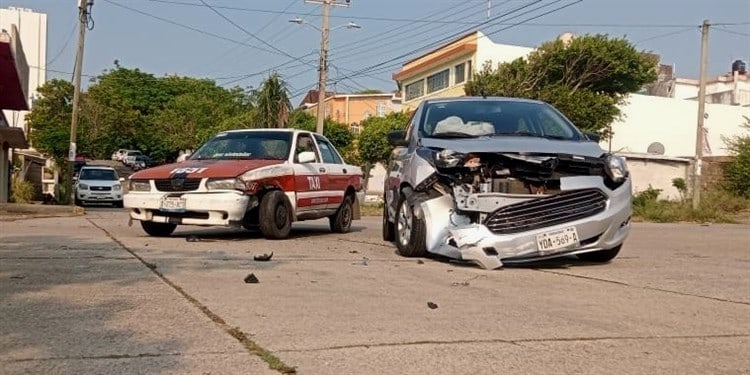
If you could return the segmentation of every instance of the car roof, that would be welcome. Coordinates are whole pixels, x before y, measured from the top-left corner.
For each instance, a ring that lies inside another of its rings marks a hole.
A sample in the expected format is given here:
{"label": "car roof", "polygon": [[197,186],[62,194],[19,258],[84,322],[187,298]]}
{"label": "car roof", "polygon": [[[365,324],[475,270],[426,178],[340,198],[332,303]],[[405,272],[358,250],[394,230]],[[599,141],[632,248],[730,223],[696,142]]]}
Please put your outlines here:
{"label": "car roof", "polygon": [[300,129],[290,128],[260,128],[256,129],[238,129],[223,131],[218,134],[225,133],[229,133],[252,132],[285,132],[298,133],[302,132],[307,133],[316,133],[313,131],[309,131]]}

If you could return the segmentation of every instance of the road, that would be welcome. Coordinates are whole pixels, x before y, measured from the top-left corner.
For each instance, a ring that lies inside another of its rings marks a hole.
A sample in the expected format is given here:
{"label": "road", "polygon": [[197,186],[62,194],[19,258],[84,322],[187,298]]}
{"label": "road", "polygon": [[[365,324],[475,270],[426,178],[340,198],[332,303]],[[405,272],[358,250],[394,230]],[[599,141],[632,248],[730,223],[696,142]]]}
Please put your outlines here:
{"label": "road", "polygon": [[[750,225],[636,224],[620,257],[607,265],[589,265],[573,259],[488,271],[466,264],[426,259],[422,262],[397,256],[392,245],[381,242],[379,217],[356,222],[353,233],[334,236],[321,221],[296,225],[291,240],[269,241],[252,232],[211,228],[181,228],[170,238],[146,238],[137,224],[129,228],[125,212],[116,209],[93,208],[84,217],[36,219],[0,223],[0,373],[119,373],[272,374],[293,367],[301,374],[661,374],[750,374]],[[252,256],[274,252],[270,262],[254,261]],[[242,281],[251,272],[260,280],[255,284]]]}

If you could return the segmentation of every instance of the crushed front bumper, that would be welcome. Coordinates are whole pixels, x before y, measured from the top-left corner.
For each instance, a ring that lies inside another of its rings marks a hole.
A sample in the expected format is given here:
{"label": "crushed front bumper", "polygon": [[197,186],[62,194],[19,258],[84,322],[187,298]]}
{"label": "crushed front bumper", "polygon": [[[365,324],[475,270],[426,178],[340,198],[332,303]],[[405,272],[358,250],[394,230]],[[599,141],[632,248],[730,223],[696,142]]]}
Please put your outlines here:
{"label": "crushed front bumper", "polygon": [[[130,192],[124,196],[124,207],[129,209],[130,217],[135,220],[191,225],[239,226],[248,209],[257,205],[257,199],[253,196],[249,196],[239,192],[222,191],[220,192],[200,192],[175,194],[171,193],[137,192]],[[184,207],[176,210],[164,208],[163,201],[168,197],[184,199]]]}
{"label": "crushed front bumper", "polygon": [[[420,207],[426,225],[426,245],[429,252],[453,258],[471,261],[487,269],[496,269],[505,264],[520,263],[615,248],[623,243],[630,230],[631,204],[632,198],[631,183],[629,179],[613,191],[607,187],[599,177],[582,176],[562,178],[562,190],[597,189],[606,195],[606,204],[603,211],[587,217],[558,224],[510,234],[494,234],[485,224],[471,223],[467,217],[456,212],[453,197],[446,195],[423,202]],[[578,238],[573,245],[549,251],[540,250],[536,236],[563,230],[574,227]],[[528,198],[520,198],[519,201],[528,201]],[[512,204],[512,199],[507,201]]]}

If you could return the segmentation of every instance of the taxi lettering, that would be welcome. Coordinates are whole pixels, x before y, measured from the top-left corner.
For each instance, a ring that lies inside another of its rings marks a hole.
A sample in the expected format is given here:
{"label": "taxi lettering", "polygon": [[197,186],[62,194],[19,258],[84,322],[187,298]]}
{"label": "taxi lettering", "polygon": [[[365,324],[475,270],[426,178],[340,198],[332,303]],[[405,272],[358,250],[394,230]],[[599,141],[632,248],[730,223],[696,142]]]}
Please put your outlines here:
{"label": "taxi lettering", "polygon": [[196,173],[194,174],[199,174],[205,171],[208,168],[176,168],[171,171],[170,174],[191,174]]}

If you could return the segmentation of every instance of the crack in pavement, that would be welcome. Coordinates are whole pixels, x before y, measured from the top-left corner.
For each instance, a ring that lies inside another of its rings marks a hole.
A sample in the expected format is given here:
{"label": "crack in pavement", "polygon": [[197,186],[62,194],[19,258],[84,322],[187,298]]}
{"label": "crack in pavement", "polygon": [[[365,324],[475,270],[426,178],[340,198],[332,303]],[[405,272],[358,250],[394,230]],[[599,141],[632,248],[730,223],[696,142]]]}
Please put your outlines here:
{"label": "crack in pavement", "polygon": [[191,356],[210,355],[233,354],[243,353],[242,351],[232,352],[210,351],[212,352],[197,352],[183,353],[179,352],[165,353],[150,353],[128,354],[115,354],[91,356],[69,356],[49,357],[21,358],[6,360],[0,358],[0,363],[16,363],[40,361],[71,360],[91,360],[124,359],[151,358],[163,357],[184,356],[186,357]]}
{"label": "crack in pavement", "polygon": [[276,350],[280,353],[292,353],[313,352],[362,348],[395,347],[429,345],[481,344],[496,343],[520,346],[525,343],[569,342],[621,341],[646,340],[678,340],[701,339],[742,338],[750,338],[750,334],[718,334],[714,335],[686,335],[664,336],[617,336],[583,337],[550,338],[508,339],[487,339],[465,340],[428,340],[403,342],[341,345],[317,348],[299,349],[286,349]]}
{"label": "crack in pavement", "polygon": [[243,332],[237,327],[233,327],[227,324],[225,320],[218,315],[160,272],[154,264],[147,261],[128,247],[104,228],[87,218],[91,224],[103,232],[113,241],[148,268],[166,284],[172,288],[199,310],[226,333],[241,343],[248,353],[255,355],[268,364],[271,369],[278,371],[283,374],[292,374],[296,373],[296,367],[286,365],[281,360],[268,350],[262,347],[253,341]]}
{"label": "crack in pavement", "polygon": [[589,280],[592,281],[604,282],[627,287],[669,293],[682,296],[692,297],[740,305],[750,306],[750,302],[732,300],[724,298],[707,296],[701,295],[654,287],[635,285],[624,282],[610,280],[594,277],[560,272],[536,268],[532,269],[539,272],[549,273],[560,276],[564,276]]}

